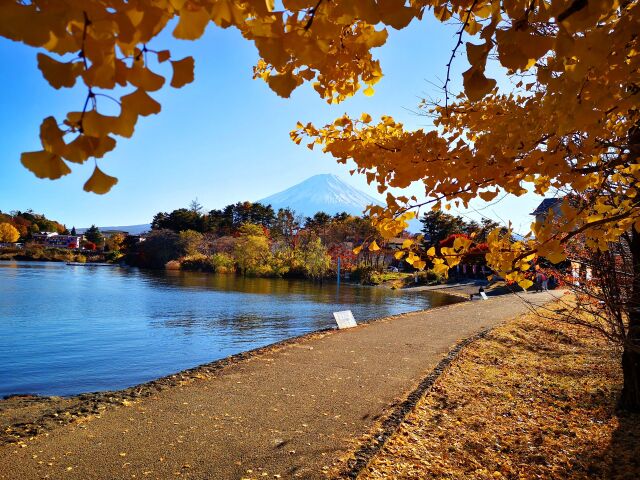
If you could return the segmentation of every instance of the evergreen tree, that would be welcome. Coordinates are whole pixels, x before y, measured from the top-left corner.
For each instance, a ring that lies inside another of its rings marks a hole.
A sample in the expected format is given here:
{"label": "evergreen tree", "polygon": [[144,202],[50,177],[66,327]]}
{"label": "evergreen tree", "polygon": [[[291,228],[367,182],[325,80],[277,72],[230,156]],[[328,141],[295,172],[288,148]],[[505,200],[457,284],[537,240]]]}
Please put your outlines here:
{"label": "evergreen tree", "polygon": [[430,245],[436,245],[441,241],[453,234],[465,232],[465,222],[461,217],[448,214],[439,210],[426,212],[421,220],[423,226],[422,231],[425,236],[425,244]]}
{"label": "evergreen tree", "polygon": [[98,246],[102,245],[104,242],[104,238],[98,227],[93,224],[90,228],[85,231],[84,235],[87,241],[91,242]]}

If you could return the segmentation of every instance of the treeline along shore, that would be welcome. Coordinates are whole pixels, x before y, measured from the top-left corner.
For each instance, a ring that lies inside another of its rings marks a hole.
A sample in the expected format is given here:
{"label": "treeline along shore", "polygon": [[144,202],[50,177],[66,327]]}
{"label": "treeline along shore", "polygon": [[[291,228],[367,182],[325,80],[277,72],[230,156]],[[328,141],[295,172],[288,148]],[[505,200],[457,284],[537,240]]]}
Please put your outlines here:
{"label": "treeline along shore", "polygon": [[[463,235],[473,239],[481,253],[486,235],[495,225],[484,222],[479,224],[441,213],[423,216],[423,235],[417,235],[405,232],[397,238],[383,241],[369,217],[340,213],[332,215],[320,211],[310,217],[304,217],[287,208],[275,211],[271,206],[259,203],[241,202],[207,212],[196,200],[186,208],[157,213],[153,218],[149,231],[140,235],[132,235],[123,231],[101,231],[95,225],[81,233],[63,224],[31,211],[23,212],[0,213],[0,260],[27,260],[81,262],[108,262],[155,269],[185,270],[267,277],[307,278],[320,281],[341,274],[353,281],[370,284],[386,283],[395,287],[418,283],[441,283],[444,279],[428,268],[419,272],[396,255],[407,239],[418,240],[427,248],[433,245],[448,245],[457,236]],[[483,255],[471,255],[467,260],[470,275],[480,275]]]}

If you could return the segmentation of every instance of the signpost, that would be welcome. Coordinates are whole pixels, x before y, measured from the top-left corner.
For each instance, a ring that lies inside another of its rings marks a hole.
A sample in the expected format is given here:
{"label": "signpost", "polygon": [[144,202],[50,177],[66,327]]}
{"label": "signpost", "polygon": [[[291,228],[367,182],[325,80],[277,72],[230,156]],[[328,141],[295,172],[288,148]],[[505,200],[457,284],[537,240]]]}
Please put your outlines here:
{"label": "signpost", "polygon": [[333,312],[334,318],[338,326],[338,329],[342,329],[356,327],[357,325],[352,313],[349,309],[345,311]]}

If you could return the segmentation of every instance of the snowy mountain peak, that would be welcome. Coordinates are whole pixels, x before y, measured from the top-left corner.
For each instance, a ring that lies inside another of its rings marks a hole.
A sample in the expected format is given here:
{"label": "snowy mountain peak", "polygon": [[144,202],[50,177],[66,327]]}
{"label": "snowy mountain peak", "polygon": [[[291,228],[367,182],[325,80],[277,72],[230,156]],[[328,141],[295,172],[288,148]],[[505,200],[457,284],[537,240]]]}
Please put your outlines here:
{"label": "snowy mountain peak", "polygon": [[303,216],[311,216],[320,210],[332,215],[343,211],[353,215],[362,215],[364,209],[371,204],[382,204],[379,200],[353,187],[345,182],[338,176],[330,174],[315,175],[292,187],[257,201],[263,204],[270,204],[276,210],[280,208],[290,208]]}

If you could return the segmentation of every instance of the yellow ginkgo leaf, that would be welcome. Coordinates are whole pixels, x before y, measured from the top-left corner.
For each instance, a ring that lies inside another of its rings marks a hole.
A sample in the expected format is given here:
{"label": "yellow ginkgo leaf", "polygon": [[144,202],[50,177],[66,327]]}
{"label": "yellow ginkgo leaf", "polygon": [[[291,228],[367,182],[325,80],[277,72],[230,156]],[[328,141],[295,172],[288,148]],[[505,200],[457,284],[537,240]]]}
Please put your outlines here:
{"label": "yellow ginkgo leaf", "polygon": [[83,69],[82,63],[78,62],[69,62],[65,63],[56,61],[44,53],[37,53],[38,68],[42,71],[44,78],[48,81],[50,85],[57,89],[64,87],[71,87],[75,84],[77,76],[78,76],[82,73]]}
{"label": "yellow ginkgo leaf", "polygon": [[193,57],[189,56],[180,60],[171,62],[173,69],[173,76],[170,85],[175,88],[179,88],[194,81],[194,61]]}
{"label": "yellow ginkgo leaf", "polygon": [[87,181],[84,185],[83,189],[88,192],[93,192],[97,194],[104,194],[108,192],[117,182],[117,178],[108,175],[103,172],[96,166],[92,175]]}
{"label": "yellow ginkgo leaf", "polygon": [[40,128],[40,137],[42,145],[46,151],[60,155],[64,155],[66,148],[63,138],[64,132],[59,128],[55,118],[50,116],[44,119]]}
{"label": "yellow ginkgo leaf", "polygon": [[453,246],[454,250],[456,253],[460,253],[465,251],[471,246],[473,242],[469,238],[463,237],[459,237],[455,238]]}
{"label": "yellow ginkgo leaf", "polygon": [[137,89],[136,91],[121,98],[122,110],[134,112],[138,115],[146,116],[159,113],[161,110],[161,105],[151,97],[143,90]]}
{"label": "yellow ginkgo leaf", "polygon": [[369,245],[368,250],[371,251],[376,251],[380,250],[380,248],[375,240]]}
{"label": "yellow ginkgo leaf", "polygon": [[370,86],[368,86],[363,92],[365,96],[373,96],[375,92],[375,90]]}
{"label": "yellow ginkgo leaf", "polygon": [[567,257],[566,253],[562,251],[550,251],[552,252],[545,253],[544,257],[548,260],[554,264],[560,263],[560,262],[564,261]]}
{"label": "yellow ginkgo leaf", "polygon": [[442,263],[437,263],[433,265],[433,270],[437,275],[441,275],[447,277],[449,268],[446,264]]}
{"label": "yellow ginkgo leaf", "polygon": [[372,116],[367,113],[362,113],[360,119],[363,123],[368,123],[372,121]]}
{"label": "yellow ginkgo leaf", "polygon": [[39,178],[57,179],[72,172],[60,156],[46,151],[37,151],[35,152],[26,152],[21,154],[21,163]]}
{"label": "yellow ginkgo leaf", "polygon": [[399,251],[394,254],[394,258],[398,260],[402,259],[404,257],[405,253],[406,252],[402,251],[403,250]]}
{"label": "yellow ginkgo leaf", "polygon": [[170,51],[168,50],[157,51],[157,58],[159,63],[162,63],[170,59]]}
{"label": "yellow ginkgo leaf", "polygon": [[114,149],[116,145],[116,141],[111,137],[107,136],[103,137],[93,137],[85,135],[79,135],[78,137],[68,144],[64,155],[63,155],[66,160],[76,163],[82,163],[90,157],[101,158],[108,152]]}
{"label": "yellow ginkgo leaf", "polygon": [[169,0],[169,3],[178,11],[182,9],[187,0]]}
{"label": "yellow ginkgo leaf", "polygon": [[482,18],[487,18],[492,12],[492,4],[488,3],[477,7],[473,10],[473,14],[477,17]]}
{"label": "yellow ginkgo leaf", "polygon": [[113,123],[113,128],[112,132],[118,135],[129,138],[133,135],[135,125],[136,125],[138,117],[137,113],[132,110],[122,109],[120,114]]}
{"label": "yellow ginkgo leaf", "polygon": [[404,249],[408,249],[409,248],[413,245],[414,241],[411,239],[405,239],[402,244],[402,248]]}
{"label": "yellow ginkgo leaf", "polygon": [[153,72],[144,66],[141,61],[135,61],[127,76],[128,81],[135,86],[146,91],[155,91],[160,89],[164,84],[165,78]]}
{"label": "yellow ginkgo leaf", "polygon": [[500,192],[494,191],[485,191],[483,192],[479,192],[478,195],[485,201],[490,201],[494,199],[498,194]]}
{"label": "yellow ginkgo leaf", "polygon": [[297,87],[302,84],[302,79],[301,79],[289,72],[277,75],[272,75],[267,78],[267,81],[271,89],[281,97],[286,98],[290,97],[292,91]]}
{"label": "yellow ginkgo leaf", "polygon": [[242,10],[237,6],[234,0],[218,0],[213,3],[210,11],[211,15],[211,20],[221,27],[226,28],[235,23],[241,22],[243,18]]}
{"label": "yellow ginkgo leaf", "polygon": [[359,246],[354,248],[353,251],[354,254],[357,255],[360,253],[363,247],[362,245]]}
{"label": "yellow ginkgo leaf", "polygon": [[470,101],[477,101],[481,99],[495,87],[496,80],[487,78],[482,70],[474,67],[472,67],[463,73],[463,81],[465,94],[466,94]]}
{"label": "yellow ginkgo leaf", "polygon": [[91,155],[88,150],[92,150],[86,139],[91,138],[97,138],[95,137],[88,137],[82,134],[68,144],[65,152],[63,156],[67,160],[71,162],[80,164],[85,162]]}
{"label": "yellow ginkgo leaf", "polygon": [[422,260],[420,260],[413,263],[413,267],[419,270],[424,270],[424,269],[426,266],[426,262]]}
{"label": "yellow ginkgo leaf", "polygon": [[534,282],[528,279],[523,279],[518,282],[518,285],[525,290],[526,290],[532,286]]}
{"label": "yellow ginkgo leaf", "polygon": [[491,44],[487,42],[487,43],[478,45],[467,42],[466,45],[467,57],[469,62],[472,67],[479,68],[484,68],[486,63],[487,56],[491,48]]}
{"label": "yellow ginkgo leaf", "polygon": [[180,10],[179,17],[179,21],[173,32],[174,37],[179,39],[192,40],[200,38],[203,34],[208,23],[211,19],[208,12],[203,8],[199,7],[193,8],[191,4],[187,4]]}
{"label": "yellow ginkgo leaf", "polygon": [[439,21],[444,22],[448,20],[448,19],[452,17],[452,13],[448,10],[446,6],[438,6],[434,8],[434,14]]}
{"label": "yellow ginkgo leaf", "polygon": [[90,136],[97,137],[107,136],[110,133],[114,131],[114,123],[117,119],[117,117],[103,115],[94,110],[85,112],[84,116],[79,112],[73,112],[68,114],[68,118],[71,122],[76,123],[82,122],[82,129],[84,133]]}
{"label": "yellow ginkgo leaf", "polygon": [[99,62],[95,62],[89,69],[84,71],[82,75],[86,85],[108,89],[114,89],[116,82],[116,69],[117,71],[115,55],[111,54],[109,55],[105,55]]}
{"label": "yellow ginkgo leaf", "polygon": [[417,11],[414,7],[405,7],[405,0],[388,0],[384,2],[379,2],[378,7],[381,19],[385,23],[396,29],[402,29],[407,26],[416,15]]}

